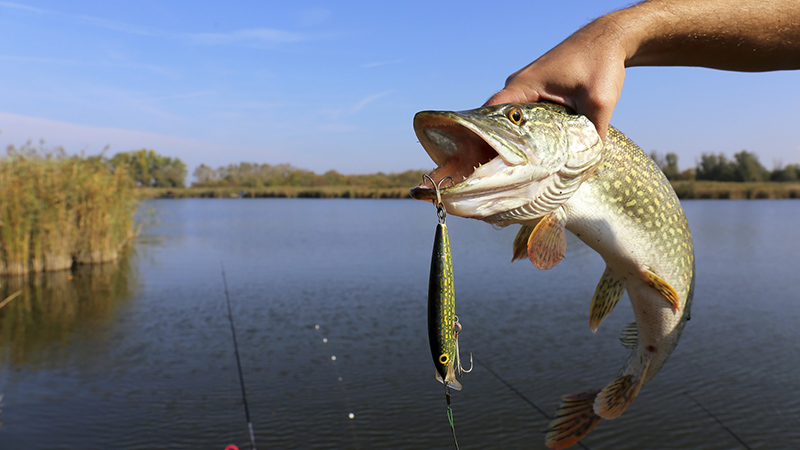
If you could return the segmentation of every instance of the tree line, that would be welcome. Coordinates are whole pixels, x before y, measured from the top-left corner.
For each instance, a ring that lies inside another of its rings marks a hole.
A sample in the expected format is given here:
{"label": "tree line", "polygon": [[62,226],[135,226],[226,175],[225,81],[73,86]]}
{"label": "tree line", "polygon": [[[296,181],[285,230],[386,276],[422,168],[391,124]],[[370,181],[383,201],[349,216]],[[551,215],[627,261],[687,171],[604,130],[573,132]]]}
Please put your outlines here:
{"label": "tree line", "polygon": [[421,183],[423,171],[419,170],[409,170],[397,173],[384,173],[345,175],[334,170],[330,170],[320,175],[308,170],[296,168],[288,164],[281,164],[275,165],[243,162],[238,164],[232,164],[214,169],[203,164],[196,168],[193,174],[195,179],[193,186],[200,187],[237,187],[250,188],[273,187],[304,187],[345,186],[375,188],[394,188],[412,186]]}
{"label": "tree line", "polygon": [[679,180],[696,180],[734,182],[762,182],[766,181],[783,182],[795,182],[800,181],[800,164],[779,165],[771,171],[765,168],[759,161],[756,154],[743,150],[733,155],[733,159],[728,159],[725,154],[703,153],[696,167],[680,172],[678,168],[678,158],[676,154],[671,152],[661,156],[658,152],[652,152],[650,156],[662,170],[670,181]]}
{"label": "tree line", "polygon": [[[411,170],[395,173],[353,174],[349,175],[330,170],[322,174],[285,164],[274,164],[242,162],[213,168],[201,163],[193,172],[195,187],[231,187],[252,188],[346,186],[366,188],[396,188],[412,186],[420,183],[424,170]],[[771,170],[766,169],[755,154],[742,149],[730,159],[723,153],[703,153],[695,167],[680,171],[678,167],[678,156],[671,152],[664,154],[655,151],[649,154],[670,181],[683,180],[694,180],[736,182],[800,182],[800,164],[779,165]],[[112,158],[102,158],[111,168],[123,166],[138,187],[182,188],[186,186],[187,167],[180,159],[160,155],[151,148],[114,154]]]}

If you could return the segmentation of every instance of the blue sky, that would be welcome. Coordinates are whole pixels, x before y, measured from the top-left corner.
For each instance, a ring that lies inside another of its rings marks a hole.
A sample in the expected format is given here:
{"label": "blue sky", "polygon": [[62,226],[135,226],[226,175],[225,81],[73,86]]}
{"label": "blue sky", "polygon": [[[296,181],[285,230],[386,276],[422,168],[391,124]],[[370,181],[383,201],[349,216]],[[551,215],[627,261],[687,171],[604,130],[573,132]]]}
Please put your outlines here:
{"label": "blue sky", "polygon": [[[30,140],[89,154],[150,148],[161,154],[181,158],[192,172],[201,162],[214,167],[242,161],[275,164],[286,163],[321,173],[332,168],[343,173],[392,172],[433,167],[417,142],[411,125],[414,112],[426,109],[469,109],[479,106],[504,83],[507,76],[545,52],[592,18],[630,3],[617,1],[523,2],[502,3],[481,1],[323,2],[241,1],[237,2],[163,1],[21,1],[0,3],[0,146],[20,145]],[[646,150],[678,153],[680,168],[693,167],[703,151],[730,155],[743,149],[756,153],[765,167],[800,162],[800,71],[748,74],[693,68],[629,68],[624,91],[611,122]]]}

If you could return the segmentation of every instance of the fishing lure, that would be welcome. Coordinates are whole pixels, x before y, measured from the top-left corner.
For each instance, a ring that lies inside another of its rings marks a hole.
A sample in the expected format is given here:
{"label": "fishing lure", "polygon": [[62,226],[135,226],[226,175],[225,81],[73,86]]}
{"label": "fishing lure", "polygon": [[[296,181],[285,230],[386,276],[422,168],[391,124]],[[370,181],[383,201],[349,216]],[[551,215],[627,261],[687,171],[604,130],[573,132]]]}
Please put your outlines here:
{"label": "fishing lure", "polygon": [[457,378],[472,371],[472,357],[470,354],[470,368],[467,370],[462,367],[459,353],[458,336],[462,328],[455,313],[455,296],[453,278],[452,260],[448,232],[446,222],[446,211],[441,200],[440,190],[442,183],[451,177],[444,178],[437,184],[429,175],[423,176],[432,183],[436,192],[436,201],[437,215],[439,219],[436,230],[432,255],[429,284],[428,307],[428,330],[431,353],[436,369],[436,378],[448,388],[458,390],[462,387]]}

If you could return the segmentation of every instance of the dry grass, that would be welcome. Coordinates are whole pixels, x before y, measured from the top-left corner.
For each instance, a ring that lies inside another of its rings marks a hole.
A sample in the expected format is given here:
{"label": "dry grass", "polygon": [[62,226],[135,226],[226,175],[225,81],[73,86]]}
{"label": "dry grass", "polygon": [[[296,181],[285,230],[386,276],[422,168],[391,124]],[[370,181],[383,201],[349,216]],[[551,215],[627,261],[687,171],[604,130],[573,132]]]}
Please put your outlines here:
{"label": "dry grass", "polygon": [[134,216],[138,202],[131,179],[123,170],[112,171],[100,157],[65,156],[62,151],[43,154],[26,147],[20,150],[10,149],[8,155],[0,160],[0,275],[18,275],[67,269],[75,263],[96,263],[116,260],[119,252],[134,236]]}

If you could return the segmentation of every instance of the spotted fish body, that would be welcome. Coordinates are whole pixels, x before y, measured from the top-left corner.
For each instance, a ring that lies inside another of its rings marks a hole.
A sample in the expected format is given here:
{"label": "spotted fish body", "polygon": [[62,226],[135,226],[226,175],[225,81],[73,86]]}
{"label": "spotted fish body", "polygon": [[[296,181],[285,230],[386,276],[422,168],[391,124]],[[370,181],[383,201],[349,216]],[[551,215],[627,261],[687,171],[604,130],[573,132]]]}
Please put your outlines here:
{"label": "spotted fish body", "polygon": [[[694,253],[688,224],[677,197],[661,171],[630,139],[611,127],[604,144],[587,118],[575,115],[562,106],[546,103],[501,105],[460,112],[429,111],[416,114],[415,129],[423,147],[438,166],[430,175],[433,180],[451,176],[457,183],[441,191],[441,200],[450,214],[479,219],[502,227],[516,223],[522,225],[513,245],[514,259],[528,258],[539,269],[551,269],[563,259],[567,229],[602,256],[606,265],[590,305],[589,324],[593,332],[613,309],[624,291],[628,292],[636,322],[625,328],[623,344],[633,350],[617,377],[601,389],[565,396],[547,431],[546,445],[555,449],[566,448],[583,438],[603,419],[616,419],[627,409],[643,385],[655,376],[672,352],[689,317],[694,281]],[[431,188],[424,183],[410,192],[416,199],[431,200]]]}
{"label": "spotted fish body", "polygon": [[428,330],[431,353],[436,369],[436,375],[438,379],[453,389],[460,390],[461,386],[456,377],[460,369],[457,340],[459,329],[455,313],[455,297],[452,262],[448,230],[446,223],[437,223],[431,262],[428,303]]}

